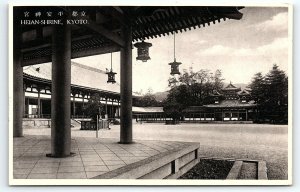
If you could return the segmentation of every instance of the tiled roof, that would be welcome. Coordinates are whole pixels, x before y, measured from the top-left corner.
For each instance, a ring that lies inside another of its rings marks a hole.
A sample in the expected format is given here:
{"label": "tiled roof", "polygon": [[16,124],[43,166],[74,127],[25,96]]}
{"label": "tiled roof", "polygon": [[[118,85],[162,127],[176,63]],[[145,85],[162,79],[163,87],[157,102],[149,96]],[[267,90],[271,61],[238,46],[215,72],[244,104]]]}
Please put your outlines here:
{"label": "tiled roof", "polygon": [[164,111],[163,112],[163,107],[132,107],[132,111],[136,113],[163,113]]}
{"label": "tiled roof", "polygon": [[[120,85],[118,82],[114,84],[108,84],[107,81],[107,76],[104,71],[95,68],[89,67],[72,61],[71,66],[71,84],[74,85],[85,87],[89,87],[90,88],[103,90],[111,92],[120,93]],[[53,79],[51,78],[52,70],[51,63],[45,63],[47,64],[33,65],[35,66],[24,67],[24,73],[31,76],[43,79],[49,80]]]}
{"label": "tiled roof", "polygon": [[221,94],[216,90],[214,90],[212,94],[209,95],[212,96],[221,96],[223,94]]}
{"label": "tiled roof", "polygon": [[230,81],[230,85],[229,83],[225,88],[221,89],[224,91],[228,91],[233,90],[239,91],[242,89],[239,87],[234,86]]}
{"label": "tiled roof", "polygon": [[250,95],[250,93],[246,90],[245,89],[243,90],[238,92],[239,95]]}
{"label": "tiled roof", "polygon": [[189,107],[183,110],[183,112],[197,112],[206,111],[206,107],[202,106],[189,106]]}
{"label": "tiled roof", "polygon": [[227,108],[238,107],[236,108],[243,107],[255,107],[256,105],[250,102],[243,103],[239,100],[224,100],[219,103],[212,104],[206,105],[203,106],[210,108]]}

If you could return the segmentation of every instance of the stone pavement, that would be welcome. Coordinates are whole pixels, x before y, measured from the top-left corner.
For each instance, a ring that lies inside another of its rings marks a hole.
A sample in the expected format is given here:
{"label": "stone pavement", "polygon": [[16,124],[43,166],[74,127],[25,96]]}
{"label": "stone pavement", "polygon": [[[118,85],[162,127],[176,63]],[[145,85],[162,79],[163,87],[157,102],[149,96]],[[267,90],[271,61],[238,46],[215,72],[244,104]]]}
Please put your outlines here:
{"label": "stone pavement", "polygon": [[14,138],[13,143],[13,171],[14,179],[85,179],[94,177],[130,164],[184,145],[182,142],[154,141],[137,141],[136,143],[129,145],[119,144],[117,139],[101,139],[81,137],[76,137],[72,138],[72,152],[76,152],[75,156],[64,158],[52,158],[46,157],[46,154],[51,152],[50,141],[50,136],[44,135],[25,135],[24,137],[18,138]]}
{"label": "stone pavement", "polygon": [[[286,125],[250,124],[180,124],[175,126],[171,125],[165,125],[161,123],[148,123],[140,124],[134,123],[133,127],[134,139],[139,141],[152,140],[170,141],[191,142],[201,143],[200,151],[199,153],[201,157],[215,157],[224,158],[247,159],[266,160],[268,171],[268,179],[284,180],[288,179],[289,156],[288,146],[292,144],[288,139],[288,134],[293,131]],[[50,136],[51,132],[51,129],[46,127],[24,127],[24,135],[39,135]],[[99,133],[101,140],[105,138],[119,138],[120,134],[120,126],[116,125],[112,125],[110,130],[100,130]],[[84,137],[87,139],[92,138],[94,139],[96,135],[95,131],[84,131],[79,129],[79,127],[75,127],[71,129],[72,131],[72,137]],[[118,140],[112,140],[116,142]]]}

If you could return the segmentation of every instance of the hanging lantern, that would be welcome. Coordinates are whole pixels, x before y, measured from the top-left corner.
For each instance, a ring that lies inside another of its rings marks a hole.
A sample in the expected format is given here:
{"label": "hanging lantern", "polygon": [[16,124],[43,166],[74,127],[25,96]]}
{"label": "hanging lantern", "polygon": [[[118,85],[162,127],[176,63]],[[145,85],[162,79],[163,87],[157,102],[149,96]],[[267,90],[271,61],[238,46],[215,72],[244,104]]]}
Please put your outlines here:
{"label": "hanging lantern", "polygon": [[180,74],[179,69],[179,65],[183,64],[180,62],[176,62],[176,60],[174,57],[174,62],[169,63],[170,66],[171,64],[171,73],[169,74],[173,75],[178,74],[179,75]]}
{"label": "hanging lantern", "polygon": [[112,83],[112,84],[116,83],[115,78],[115,74],[118,74],[116,73],[111,70],[111,71],[105,73],[109,76],[108,77],[107,83]]}
{"label": "hanging lantern", "polygon": [[171,70],[170,74],[173,75],[178,74],[178,75],[180,74],[179,69],[179,65],[183,64],[180,62],[176,62],[175,49],[175,31],[174,33],[174,62],[169,63],[170,66],[171,64]]}
{"label": "hanging lantern", "polygon": [[147,62],[147,60],[150,60],[149,53],[149,47],[153,46],[152,45],[151,43],[146,42],[142,41],[142,42],[135,43],[134,45],[137,49],[137,51],[138,57],[137,55],[136,60],[142,60],[143,62]]}
{"label": "hanging lantern", "polygon": [[109,72],[107,69],[106,73],[108,76],[107,84],[108,83],[112,83],[112,84],[116,83],[115,78],[115,74],[118,74],[114,72],[113,73],[112,64],[112,52],[111,54],[111,68]]}

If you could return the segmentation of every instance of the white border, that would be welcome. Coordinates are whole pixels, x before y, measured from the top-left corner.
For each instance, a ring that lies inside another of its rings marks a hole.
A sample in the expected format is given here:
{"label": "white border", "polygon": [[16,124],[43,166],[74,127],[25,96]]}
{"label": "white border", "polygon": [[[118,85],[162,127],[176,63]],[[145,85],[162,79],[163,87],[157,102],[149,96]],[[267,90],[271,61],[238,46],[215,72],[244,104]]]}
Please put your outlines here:
{"label": "white border", "polygon": [[[226,3],[226,6],[236,6],[269,7],[288,7],[289,17],[289,34],[288,38],[290,43],[289,50],[289,63],[288,67],[289,89],[289,105],[288,146],[288,180],[269,180],[263,181],[249,180],[130,180],[132,179],[119,180],[115,179],[111,180],[76,179],[13,179],[13,129],[13,125],[12,121],[13,115],[13,111],[9,110],[9,185],[125,185],[167,185],[292,185],[292,162],[292,140],[293,136],[292,132],[293,118],[293,67],[292,63],[293,57],[292,51],[293,45],[292,46],[293,38],[293,8],[291,4],[273,3],[275,4],[265,3],[256,4],[250,3]],[[9,6],[9,16],[8,20],[9,28],[9,63],[9,104],[9,108],[12,109],[13,103],[12,104],[13,88],[12,83],[13,78],[12,73],[13,59],[12,52],[13,54],[12,39],[13,41],[12,32],[12,10],[13,6],[40,6],[53,5],[53,3],[43,2],[39,2],[38,4],[30,2],[25,3],[11,3]],[[212,3],[190,2],[185,3],[181,2],[176,2],[171,4],[167,1],[159,5],[164,6],[168,6],[172,5],[183,6],[193,6],[197,5],[216,6],[221,4]],[[101,2],[101,5],[153,5],[153,3],[146,2],[141,3],[123,2],[116,2]],[[64,5],[71,6],[82,5],[83,3],[76,2],[71,4],[69,3],[61,3],[55,3],[55,5]],[[85,6],[99,6],[99,3],[94,3],[87,1],[89,2],[84,2]]]}

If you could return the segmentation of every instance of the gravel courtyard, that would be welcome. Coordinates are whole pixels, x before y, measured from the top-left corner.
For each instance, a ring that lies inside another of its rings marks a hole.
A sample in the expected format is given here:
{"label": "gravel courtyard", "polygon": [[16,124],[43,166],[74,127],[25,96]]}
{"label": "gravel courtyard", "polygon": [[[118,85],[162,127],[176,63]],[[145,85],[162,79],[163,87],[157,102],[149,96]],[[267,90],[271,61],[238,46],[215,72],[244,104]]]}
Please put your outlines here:
{"label": "gravel courtyard", "polygon": [[[282,125],[248,124],[191,124],[167,125],[156,123],[150,123],[138,124],[134,123],[133,128],[133,138],[137,140],[151,140],[174,141],[200,142],[200,152],[201,156],[208,157],[246,158],[250,159],[263,160],[267,161],[268,175],[269,179],[288,179],[288,125]],[[99,138],[119,138],[120,127],[116,125],[112,125],[110,130],[105,129],[99,131]],[[50,135],[50,129],[43,127],[25,127],[24,132],[25,134],[34,135]],[[96,135],[95,131],[85,131],[79,130],[79,126],[72,128],[72,136],[81,137],[95,137]]]}

